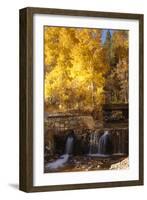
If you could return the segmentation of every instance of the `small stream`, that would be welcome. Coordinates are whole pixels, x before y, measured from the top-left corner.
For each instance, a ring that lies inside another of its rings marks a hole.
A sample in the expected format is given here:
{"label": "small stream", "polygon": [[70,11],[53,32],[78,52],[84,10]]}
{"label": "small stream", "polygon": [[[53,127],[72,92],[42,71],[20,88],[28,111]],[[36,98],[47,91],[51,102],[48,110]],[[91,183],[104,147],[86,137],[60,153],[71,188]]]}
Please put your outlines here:
{"label": "small stream", "polygon": [[65,154],[64,154],[59,157],[60,158],[50,163],[45,166],[46,169],[51,169],[51,170],[60,168],[66,166],[64,165],[68,162],[70,155],[71,154],[73,153],[74,139],[72,135],[69,135],[67,138],[65,146]]}
{"label": "small stream", "polygon": [[74,138],[73,134],[69,134],[66,139],[65,146],[64,154],[60,156],[56,159],[50,162],[45,164],[45,172],[64,171],[84,171],[91,170],[108,169],[110,168],[112,164],[117,163],[123,160],[127,156],[122,152],[112,152],[113,146],[113,140],[110,132],[106,131],[101,135],[97,134],[98,133],[93,133],[90,135],[90,139],[89,152],[87,155],[79,156],[73,156],[74,146]]}

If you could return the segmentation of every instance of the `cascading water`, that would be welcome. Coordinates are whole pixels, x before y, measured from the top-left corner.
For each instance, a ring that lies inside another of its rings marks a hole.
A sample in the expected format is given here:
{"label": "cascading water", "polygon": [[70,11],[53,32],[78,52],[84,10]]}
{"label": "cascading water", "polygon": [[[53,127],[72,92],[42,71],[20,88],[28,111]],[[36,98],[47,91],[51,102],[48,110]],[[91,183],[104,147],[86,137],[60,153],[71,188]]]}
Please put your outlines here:
{"label": "cascading water", "polygon": [[72,136],[68,136],[66,141],[65,148],[65,154],[72,154],[73,152],[73,146],[74,138]]}
{"label": "cascading water", "polygon": [[98,153],[101,154],[108,155],[112,153],[112,143],[111,136],[110,132],[106,131],[105,131],[103,135],[100,137],[98,145]]}
{"label": "cascading water", "polygon": [[60,158],[50,163],[45,166],[46,169],[50,169],[52,170],[57,169],[64,166],[66,162],[67,163],[68,162],[70,154],[74,153],[73,152],[74,139],[73,137],[69,135],[67,138],[65,146],[65,154],[64,154],[59,157]]}
{"label": "cascading water", "polygon": [[89,154],[92,154],[97,153],[97,148],[98,150],[97,146],[98,148],[98,134],[96,133],[92,133],[90,136],[90,141]]}
{"label": "cascading water", "polygon": [[108,155],[112,153],[112,145],[111,136],[110,132],[106,131],[105,131],[103,135],[101,136],[100,137],[98,133],[95,133],[91,134],[90,139],[90,143],[89,154],[93,156],[103,156]]}

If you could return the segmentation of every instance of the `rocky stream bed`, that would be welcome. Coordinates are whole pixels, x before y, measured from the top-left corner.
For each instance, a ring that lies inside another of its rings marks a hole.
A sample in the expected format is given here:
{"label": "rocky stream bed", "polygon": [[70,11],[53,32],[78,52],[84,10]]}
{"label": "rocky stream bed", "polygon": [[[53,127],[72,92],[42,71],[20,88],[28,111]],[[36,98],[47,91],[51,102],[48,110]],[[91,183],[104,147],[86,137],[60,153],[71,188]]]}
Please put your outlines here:
{"label": "rocky stream bed", "polygon": [[129,158],[124,155],[112,155],[111,157],[109,156],[99,156],[93,155],[81,156],[73,156],[63,155],[61,156],[57,155],[53,157],[55,158],[49,158],[45,160],[45,168],[44,172],[46,173],[53,172],[66,172],[83,171],[102,170],[114,170],[127,169],[129,166]]}

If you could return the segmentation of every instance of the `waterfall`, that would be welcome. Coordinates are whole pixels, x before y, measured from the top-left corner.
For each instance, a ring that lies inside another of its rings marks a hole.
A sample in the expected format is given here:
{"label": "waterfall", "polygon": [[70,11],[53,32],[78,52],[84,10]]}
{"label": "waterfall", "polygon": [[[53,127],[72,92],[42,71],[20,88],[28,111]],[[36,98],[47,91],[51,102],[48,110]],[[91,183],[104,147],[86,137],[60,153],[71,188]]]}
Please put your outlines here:
{"label": "waterfall", "polygon": [[65,148],[65,154],[72,154],[73,150],[73,148],[74,138],[72,136],[68,136],[66,141]]}
{"label": "waterfall", "polygon": [[97,146],[98,148],[98,134],[96,133],[92,133],[90,136],[90,141],[89,154],[92,154],[97,153],[97,148],[98,150]]}
{"label": "waterfall", "polygon": [[73,152],[74,139],[73,137],[69,135],[67,138],[65,145],[65,154],[61,155],[58,159],[52,162],[47,164],[45,167],[47,169],[48,169],[52,170],[57,169],[61,167],[64,167],[67,162],[68,162],[70,154],[74,153]]}
{"label": "waterfall", "polygon": [[106,131],[105,131],[103,135],[100,137],[98,145],[98,153],[101,154],[111,154],[112,152],[112,143],[111,136],[110,132]]}
{"label": "waterfall", "polygon": [[112,153],[112,145],[111,136],[110,132],[106,131],[105,131],[103,135],[101,136],[97,133],[95,133],[91,134],[90,139],[90,141],[89,154],[94,156],[98,156],[107,155]]}
{"label": "waterfall", "polygon": [[104,133],[102,135],[97,132],[97,133],[95,132],[90,135],[89,148],[89,155],[92,156],[105,156],[103,157],[110,155],[121,155],[128,154],[128,130],[126,129],[117,129],[119,130],[114,130],[110,132],[111,131],[104,131]]}

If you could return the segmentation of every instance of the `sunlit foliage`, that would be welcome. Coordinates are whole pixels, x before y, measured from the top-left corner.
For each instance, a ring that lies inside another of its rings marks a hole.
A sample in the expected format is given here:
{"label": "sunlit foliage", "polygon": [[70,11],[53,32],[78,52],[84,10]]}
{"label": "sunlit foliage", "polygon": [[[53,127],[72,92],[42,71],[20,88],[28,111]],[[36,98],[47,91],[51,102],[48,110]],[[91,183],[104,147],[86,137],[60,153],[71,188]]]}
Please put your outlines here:
{"label": "sunlit foliage", "polygon": [[[45,27],[44,29],[44,53],[45,75],[45,107],[47,111],[57,112],[74,111],[90,112],[96,109],[100,109],[101,105],[105,103],[106,97],[105,87],[111,86],[111,92],[119,91],[119,100],[121,97],[124,102],[128,100],[127,96],[128,94],[126,88],[128,84],[127,78],[128,68],[128,36],[125,31],[118,31],[114,32],[112,38],[109,32],[104,45],[101,40],[102,34],[102,29],[75,28],[55,27]],[[118,85],[116,85],[116,80],[118,81]],[[117,98],[115,98],[116,102]]]}
{"label": "sunlit foliage", "polygon": [[104,75],[107,71],[109,66],[108,66],[103,57],[103,50],[101,40],[101,30],[97,29],[68,28],[52,27],[45,27],[44,33],[45,43],[44,50],[45,48],[45,102],[49,109],[62,111],[75,110],[81,110],[85,111],[89,110],[93,110],[95,106],[102,104],[103,100],[103,87],[105,83]]}

